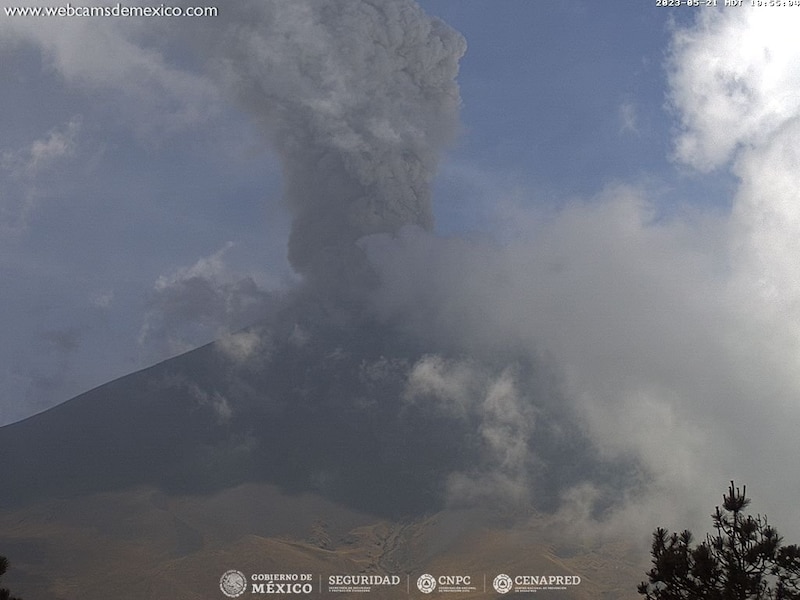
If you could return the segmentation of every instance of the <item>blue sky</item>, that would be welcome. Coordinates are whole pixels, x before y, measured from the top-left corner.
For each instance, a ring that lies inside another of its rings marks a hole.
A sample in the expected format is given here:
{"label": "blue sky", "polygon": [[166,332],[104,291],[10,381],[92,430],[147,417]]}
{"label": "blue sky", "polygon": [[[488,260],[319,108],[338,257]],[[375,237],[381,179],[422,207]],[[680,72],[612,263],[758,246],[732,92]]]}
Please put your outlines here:
{"label": "blue sky", "polygon": [[[442,154],[432,192],[437,235],[420,239],[411,233],[388,245],[368,242],[377,269],[385,278],[384,310],[437,298],[448,298],[455,315],[489,314],[469,332],[477,338],[513,331],[561,366],[566,391],[590,434],[608,456],[634,454],[659,476],[655,489],[718,493],[727,483],[732,464],[764,486],[780,477],[784,463],[770,464],[766,437],[786,456],[794,456],[798,373],[800,270],[796,265],[800,224],[797,193],[800,45],[793,40],[800,11],[787,9],[665,8],[641,1],[573,2],[425,0],[421,6],[462,33],[469,47],[460,64],[460,135]],[[264,290],[287,288],[297,280],[285,256],[290,220],[283,203],[284,181],[278,155],[255,123],[257,114],[232,100],[206,66],[214,62],[213,44],[178,21],[0,18],[0,282],[0,424],[20,420],[88,389],[244,327],[255,319]],[[800,491],[784,478],[767,505],[799,517],[779,501]],[[655,497],[638,508],[643,519],[663,507]],[[664,444],[678,446],[667,457]],[[397,283],[414,280],[414,290]]]}
{"label": "blue sky", "polygon": [[665,94],[663,75],[663,51],[668,40],[667,15],[633,2],[617,2],[600,5],[561,3],[546,7],[529,3],[508,2],[495,4],[432,2],[429,7],[465,34],[469,44],[460,77],[464,101],[463,118],[467,132],[464,142],[474,157],[488,168],[523,172],[533,181],[566,193],[591,193],[610,178],[636,176],[643,170],[663,169],[668,143],[668,121],[663,113]]}
{"label": "blue sky", "polygon": [[[652,181],[663,187],[664,203],[689,201],[718,203],[723,206],[729,202],[730,179],[725,172],[699,177],[690,170],[678,168],[671,159],[675,121],[668,108],[665,60],[673,28],[691,22],[697,12],[691,9],[667,11],[635,1],[555,3],[551,6],[522,2],[463,2],[433,1],[422,4],[466,35],[468,46],[459,77],[463,101],[462,117],[464,133],[450,159],[505,177],[510,185],[517,184],[537,189],[537,201],[559,203],[575,195],[593,195],[612,181]],[[439,198],[440,225],[447,229],[464,202]]]}
{"label": "blue sky", "polygon": [[[156,279],[235,243],[225,254],[226,268],[271,287],[292,276],[284,259],[287,219],[280,209],[280,169],[270,149],[236,107],[226,106],[201,126],[176,126],[161,134],[145,110],[120,101],[103,83],[66,81],[41,47],[29,40],[4,43],[2,103],[7,116],[3,123],[3,151],[8,155],[27,151],[33,143],[55,137],[70,138],[67,149],[40,173],[19,177],[6,170],[6,208],[11,229],[6,235],[4,271],[3,314],[0,324],[6,338],[0,421],[11,422],[169,354],[164,349],[144,348],[138,339],[150,291]],[[448,233],[491,229],[492,199],[471,180],[484,178],[482,185],[537,191],[532,202],[559,203],[575,195],[591,195],[613,180],[656,178],[668,186],[680,185],[669,157],[671,120],[665,111],[664,62],[670,20],[690,17],[633,2],[594,3],[462,2],[434,0],[421,5],[462,33],[469,43],[458,78],[462,93],[461,133],[443,160],[433,196],[438,230]],[[187,341],[186,346],[214,339],[213,329]],[[33,195],[28,209],[17,195]]]}

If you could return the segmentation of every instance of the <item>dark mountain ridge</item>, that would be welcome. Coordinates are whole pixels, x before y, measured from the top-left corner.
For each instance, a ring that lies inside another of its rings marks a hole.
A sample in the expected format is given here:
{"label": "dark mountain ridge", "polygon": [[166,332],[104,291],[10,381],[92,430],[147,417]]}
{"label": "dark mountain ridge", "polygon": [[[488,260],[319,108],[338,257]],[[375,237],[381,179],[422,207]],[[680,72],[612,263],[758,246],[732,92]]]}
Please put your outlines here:
{"label": "dark mountain ridge", "polygon": [[336,332],[337,343],[329,345],[301,338],[320,334],[295,326],[278,344],[242,365],[229,358],[219,343],[210,344],[131,375],[110,382],[43,413],[0,429],[0,479],[5,482],[0,507],[19,506],[41,498],[114,490],[142,484],[154,485],[170,493],[204,493],[249,481],[274,482],[289,491],[316,490],[341,501],[379,513],[396,514],[437,509],[437,475],[473,458],[468,444],[454,444],[441,420],[432,415],[401,414],[395,400],[402,394],[400,373],[366,381],[363,372],[368,364],[404,364],[405,359],[359,341],[359,332],[344,328]]}
{"label": "dark mountain ridge", "polygon": [[[268,322],[235,335],[248,336],[251,348],[246,354],[231,349],[231,339],[221,340],[104,385],[29,419],[0,428],[0,480],[5,481],[0,507],[22,506],[35,500],[151,485],[173,494],[207,493],[248,482],[274,483],[289,493],[310,491],[359,510],[394,518],[433,512],[445,506],[444,488],[451,473],[476,473],[493,468],[482,449],[480,414],[474,413],[452,414],[435,402],[408,402],[405,393],[413,364],[432,353],[431,347],[404,333],[403,327],[343,311],[333,315],[321,308],[288,303]],[[537,431],[526,443],[537,464],[531,468],[538,509],[554,508],[561,489],[587,476],[612,486],[627,476],[625,468],[599,463],[579,429],[570,423],[556,393],[537,366],[510,350],[506,354],[472,358],[475,368],[498,373],[512,364],[519,387],[536,410]],[[439,356],[458,356],[458,348],[433,348]]]}
{"label": "dark mountain ridge", "polygon": [[[573,425],[543,370],[512,349],[476,357],[455,347],[437,347],[408,333],[404,326],[345,311],[335,312],[288,302],[267,322],[99,387],[29,419],[0,428],[0,548],[17,566],[7,580],[25,599],[105,598],[111,589],[118,598],[160,597],[181,598],[206,597],[226,568],[251,569],[255,572],[417,573],[424,569],[443,572],[539,569],[585,576],[585,583],[564,598],[595,598],[604,590],[616,590],[607,598],[627,597],[617,579],[605,581],[605,559],[597,563],[598,552],[610,552],[612,566],[631,572],[624,547],[572,549],[545,520],[529,520],[556,508],[562,490],[584,480],[602,482],[612,492],[628,480],[629,470],[597,460],[589,443]],[[494,376],[512,370],[520,398],[535,407],[536,427],[525,442],[531,464],[525,464],[529,492],[521,504],[498,493],[460,505],[449,486],[455,473],[491,489],[499,462],[487,449],[482,404],[459,413],[444,409],[435,394],[409,399],[409,384],[415,367],[434,355]]]}

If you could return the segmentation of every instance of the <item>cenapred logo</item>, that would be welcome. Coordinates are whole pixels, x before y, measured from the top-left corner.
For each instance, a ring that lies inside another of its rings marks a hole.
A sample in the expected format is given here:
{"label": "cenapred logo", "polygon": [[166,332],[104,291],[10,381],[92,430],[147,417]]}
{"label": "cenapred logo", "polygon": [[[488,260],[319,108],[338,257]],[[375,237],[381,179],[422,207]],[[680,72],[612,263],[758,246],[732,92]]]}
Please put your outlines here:
{"label": "cenapred logo", "polygon": [[422,593],[429,594],[435,590],[436,586],[436,580],[431,574],[427,574],[427,573],[420,576],[417,581],[417,587]]}
{"label": "cenapred logo", "polygon": [[235,598],[240,596],[247,590],[247,578],[243,573],[237,570],[229,570],[224,573],[220,579],[220,589],[224,595],[230,598]]}
{"label": "cenapred logo", "polygon": [[533,575],[516,575],[513,577],[503,573],[496,576],[493,581],[493,586],[496,591],[501,594],[505,594],[511,591],[518,593],[533,593],[543,590],[554,591],[565,590],[572,586],[579,586],[581,583],[581,577],[577,575],[543,575],[539,574]]}
{"label": "cenapred logo", "polygon": [[493,587],[495,591],[501,594],[505,594],[511,591],[513,584],[512,578],[509,575],[501,573],[494,578],[493,583]]}

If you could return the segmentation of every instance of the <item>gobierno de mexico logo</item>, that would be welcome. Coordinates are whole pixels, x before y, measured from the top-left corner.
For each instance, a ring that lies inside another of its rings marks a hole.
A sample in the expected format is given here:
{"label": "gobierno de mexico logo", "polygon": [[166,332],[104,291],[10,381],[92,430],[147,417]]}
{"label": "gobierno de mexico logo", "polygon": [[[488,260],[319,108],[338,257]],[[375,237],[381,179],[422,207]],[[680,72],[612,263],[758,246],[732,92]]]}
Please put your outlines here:
{"label": "gobierno de mexico logo", "polygon": [[227,571],[221,576],[219,585],[220,589],[224,595],[230,598],[235,598],[240,596],[247,590],[247,577],[240,571],[233,569]]}

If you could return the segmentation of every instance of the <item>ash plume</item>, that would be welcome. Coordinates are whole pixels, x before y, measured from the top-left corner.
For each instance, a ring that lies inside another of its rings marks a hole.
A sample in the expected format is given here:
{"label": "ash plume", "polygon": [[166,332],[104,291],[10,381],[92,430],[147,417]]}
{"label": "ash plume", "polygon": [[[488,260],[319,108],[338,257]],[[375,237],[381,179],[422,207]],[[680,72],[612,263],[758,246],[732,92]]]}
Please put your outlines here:
{"label": "ash plume", "polygon": [[[630,459],[601,461],[529,340],[505,335],[506,327],[483,330],[496,324],[496,307],[479,299],[492,288],[484,270],[502,276],[507,265],[497,254],[466,246],[436,282],[426,281],[424,264],[447,249],[434,235],[430,185],[441,153],[457,132],[460,99],[456,76],[466,44],[462,36],[409,0],[282,1],[237,3],[202,33],[202,48],[214,78],[252,118],[278,154],[284,173],[284,199],[292,217],[287,258],[304,283],[274,303],[273,315],[245,334],[247,345],[217,343],[218,356],[233,370],[224,386],[192,383],[193,398],[227,398],[226,426],[246,440],[255,471],[295,490],[312,489],[353,506],[396,515],[451,506],[532,504],[554,511],[564,490],[589,480],[597,487],[599,506],[634,477]],[[251,427],[258,422],[281,422],[282,436],[272,439]],[[474,280],[480,289],[456,299],[475,264],[483,270]],[[410,238],[425,256],[419,264],[404,245]],[[400,270],[388,268],[385,253],[404,262]],[[483,325],[461,309],[489,314]],[[282,466],[267,464],[274,455],[282,456]],[[303,452],[285,449],[300,439]],[[439,318],[448,310],[458,323]]]}
{"label": "ash plume", "polygon": [[[154,482],[164,489],[183,493],[224,486],[243,480],[268,480],[294,491],[313,490],[346,504],[381,514],[425,513],[448,505],[492,505],[504,501],[555,509],[561,490],[591,478],[607,480],[611,490],[627,477],[593,476],[604,471],[547,372],[527,345],[493,331],[481,334],[474,318],[463,314],[452,294],[460,292],[461,269],[479,265],[499,274],[504,268],[493,253],[484,260],[469,250],[470,263],[453,261],[439,283],[430,284],[402,241],[410,239],[432,259],[444,249],[433,234],[430,185],[441,153],[457,131],[460,100],[456,77],[466,45],[462,36],[409,0],[278,0],[270,2],[236,2],[218,18],[170,34],[198,50],[215,85],[248,113],[274,148],[283,166],[285,200],[292,218],[287,257],[305,284],[285,293],[261,294],[249,280],[224,277],[223,251],[158,280],[141,337],[152,344],[163,338],[183,349],[182,329],[193,321],[222,336],[218,343],[156,369],[142,398],[112,386],[113,394],[129,403],[116,407],[128,427],[146,429],[144,444],[158,455],[177,458],[157,468],[132,457],[128,480]],[[87,470],[104,471],[119,457],[138,456],[139,448],[120,447],[126,436],[109,434],[101,443],[115,451],[87,450]],[[203,436],[173,439],[174,406],[187,407]],[[388,267],[376,244],[411,268],[408,275]],[[225,335],[223,324],[234,330],[256,309],[262,312],[251,329]],[[65,486],[79,485],[66,472],[53,476]],[[440,322],[438,315],[449,310],[461,323]],[[393,296],[399,307],[383,299],[398,285],[406,290]],[[404,311],[416,307],[420,321],[404,319]],[[484,292],[490,285],[480,276],[474,279]],[[435,291],[436,297],[424,298],[423,286]],[[103,395],[97,393],[84,402],[89,406]],[[494,309],[475,304],[476,313]],[[156,420],[163,429],[143,424]]]}
{"label": "ash plume", "polygon": [[367,262],[355,242],[366,234],[394,232],[406,224],[431,229],[433,222],[429,185],[435,172],[439,151],[455,133],[460,102],[456,78],[459,60],[466,48],[463,37],[440,21],[427,16],[418,5],[408,0],[320,2],[295,0],[237,5],[238,16],[221,37],[219,51],[224,58],[214,62],[218,75],[272,141],[282,161],[285,180],[285,198],[292,217],[288,254],[290,265],[312,285],[333,293],[363,286]]}
{"label": "ash plume", "polygon": [[[792,459],[796,454],[798,348],[800,344],[800,212],[797,201],[800,127],[795,19],[776,11],[705,11],[694,23],[675,29],[666,62],[669,102],[679,120],[674,157],[699,173],[725,169],[737,179],[729,213],[680,205],[664,212],[659,189],[620,181],[551,211],[537,190],[508,193],[498,175],[471,164],[503,229],[500,243],[433,235],[429,184],[441,153],[458,129],[459,92],[455,80],[465,40],[408,0],[278,0],[227,5],[219,19],[169,29],[181,59],[174,61],[117,24],[99,23],[97,39],[77,19],[58,26],[72,29],[72,38],[37,24],[17,25],[54,55],[52,63],[68,81],[110,87],[145,107],[168,107],[186,123],[206,122],[224,94],[248,113],[273,146],[283,165],[285,200],[292,218],[288,259],[305,283],[284,293],[262,294],[250,280],[233,281],[201,263],[160,281],[145,334],[182,340],[171,327],[203,317],[220,342],[154,371],[155,390],[133,393],[120,382],[110,395],[134,406],[119,426],[152,434],[116,454],[106,450],[127,440],[111,434],[86,451],[92,486],[124,456],[141,468],[140,479],[182,492],[261,479],[295,490],[313,490],[366,510],[396,514],[430,511],[444,504],[496,503],[499,496],[559,512],[575,524],[610,512],[619,531],[644,531],[666,517],[671,528],[684,528],[732,478],[769,492],[768,511],[798,516]],[[203,442],[188,434],[174,444],[176,416],[188,410]],[[51,454],[26,470],[32,493],[37,493]],[[141,446],[152,449],[151,461],[178,456],[158,473],[142,461]],[[204,62],[202,76],[182,68],[192,46]],[[100,56],[104,69],[89,69],[75,56]],[[71,486],[75,475],[65,467],[54,474]],[[100,392],[84,402],[109,410]],[[257,311],[256,327],[235,331]],[[525,195],[523,207],[501,201]]]}

